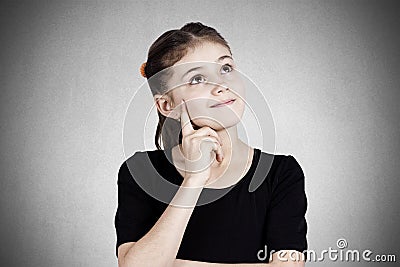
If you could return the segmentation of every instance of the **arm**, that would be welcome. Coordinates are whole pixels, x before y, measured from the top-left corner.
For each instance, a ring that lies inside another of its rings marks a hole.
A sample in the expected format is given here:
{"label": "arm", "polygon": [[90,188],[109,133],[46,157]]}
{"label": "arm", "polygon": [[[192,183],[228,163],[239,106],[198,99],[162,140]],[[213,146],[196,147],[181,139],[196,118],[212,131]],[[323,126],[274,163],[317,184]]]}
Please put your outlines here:
{"label": "arm", "polygon": [[304,267],[305,263],[304,254],[298,251],[304,251],[308,245],[305,238],[307,226],[304,216],[306,211],[307,203],[304,187],[304,174],[300,166],[294,158],[291,156],[285,158],[280,172],[273,184],[273,190],[272,202],[269,214],[269,219],[267,225],[267,243],[272,249],[278,252],[272,253],[272,259],[270,263],[225,264],[201,262],[181,260],[177,260],[175,265],[180,267],[185,266],[235,266],[239,267],[252,266],[292,267]]}
{"label": "arm", "polygon": [[[182,148],[185,160],[185,171],[189,172],[184,178],[183,182],[171,202],[155,224],[146,234],[135,243],[128,244],[119,250],[118,262],[120,267],[139,266],[173,266],[186,228],[191,215],[200,195],[210,176],[210,162],[216,158],[220,162],[223,158],[221,146],[217,133],[209,128],[204,127],[198,130],[194,130],[187,112],[186,104],[181,111],[182,143]],[[208,141],[204,145],[202,141]]]}
{"label": "arm", "polygon": [[269,218],[267,226],[267,238],[268,246],[271,246],[276,252],[272,254],[272,259],[270,263],[260,263],[230,264],[212,263],[182,260],[176,260],[174,266],[181,267],[185,266],[190,267],[219,266],[223,267],[228,266],[244,267],[259,266],[284,267],[304,267],[305,263],[304,254],[298,251],[304,251],[307,247],[306,235],[307,227],[305,216],[307,205],[307,200],[304,189],[305,179],[304,174],[300,166],[293,156],[287,157],[283,163],[282,170],[277,177],[277,181],[274,181],[272,201],[271,207],[269,213]]}
{"label": "arm", "polygon": [[[188,221],[194,208],[181,209],[173,206],[169,206],[159,220],[149,232],[140,240],[135,244],[130,246],[127,250],[124,249],[119,252],[120,257],[126,261],[121,260],[121,266],[141,266],[134,263],[147,265],[149,260],[152,266],[227,266],[234,265],[239,267],[252,266],[295,267],[304,267],[304,261],[296,261],[290,260],[290,252],[294,252],[294,250],[285,250],[288,248],[283,248],[284,244],[282,242],[280,251],[273,254],[271,263],[225,264],[175,259],[184,232]],[[282,175],[280,190],[280,194],[276,195],[279,200],[275,205],[275,211],[284,211],[283,214],[294,215],[291,211],[298,210],[304,217],[305,207],[294,206],[294,203],[303,203],[295,192],[304,192],[304,177],[296,171],[294,176],[290,171],[291,175],[286,174]],[[289,231],[293,228],[289,222],[291,221],[289,217],[281,217],[282,213],[274,213],[273,218],[280,218],[273,230],[268,236],[278,240],[297,240],[298,233]],[[191,200],[193,204],[198,200],[201,189],[193,194],[186,195]],[[185,191],[179,190],[173,201],[185,198]],[[280,207],[282,204],[292,207],[290,210]],[[279,227],[279,225],[283,226],[287,223],[289,223],[286,227]],[[278,230],[278,235],[272,234]],[[288,196],[296,196],[294,199]],[[285,195],[283,199],[279,196]],[[289,260],[282,260],[282,257]],[[299,251],[297,255],[302,255]],[[120,248],[126,245],[125,243]]]}
{"label": "arm", "polygon": [[[271,263],[233,263],[235,264],[216,263],[202,262],[176,259],[174,263],[174,267],[226,267],[230,266],[239,267],[305,267],[305,262],[302,258],[302,253],[292,250],[282,250],[272,254],[272,259]],[[290,252],[293,257],[290,257]],[[300,259],[298,261],[295,259]]]}
{"label": "arm", "polygon": [[[118,263],[120,267],[139,266],[173,266],[183,235],[196,203],[200,195],[202,187],[192,188],[184,188],[184,186],[189,187],[194,186],[191,180],[185,180],[170,204],[150,231],[135,243],[121,245],[118,252]],[[185,203],[188,207],[178,207],[173,205],[177,203]]]}

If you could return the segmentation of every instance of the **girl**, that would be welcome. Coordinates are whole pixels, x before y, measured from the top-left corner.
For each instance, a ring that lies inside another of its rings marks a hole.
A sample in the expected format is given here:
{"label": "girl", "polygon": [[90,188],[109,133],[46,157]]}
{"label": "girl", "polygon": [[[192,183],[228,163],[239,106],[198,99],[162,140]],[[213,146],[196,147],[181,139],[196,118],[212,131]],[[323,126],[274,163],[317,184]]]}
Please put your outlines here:
{"label": "girl", "polygon": [[[137,152],[120,166],[118,177],[118,207],[115,218],[117,237],[117,254],[119,266],[225,266],[233,264],[237,266],[304,266],[304,252],[307,248],[305,215],[307,203],[304,187],[304,175],[302,169],[292,155],[272,155],[251,147],[239,139],[237,128],[244,111],[244,86],[237,71],[229,45],[216,30],[200,23],[188,23],[180,29],[165,32],[150,46],[147,62],[142,65],[141,72],[147,79],[153,95],[159,118],[155,139],[157,150]],[[259,184],[255,190],[248,190],[253,178],[260,174],[259,170],[263,170]],[[176,190],[170,190],[159,181],[166,181],[171,185],[176,185]],[[162,198],[153,192],[166,193]]]}

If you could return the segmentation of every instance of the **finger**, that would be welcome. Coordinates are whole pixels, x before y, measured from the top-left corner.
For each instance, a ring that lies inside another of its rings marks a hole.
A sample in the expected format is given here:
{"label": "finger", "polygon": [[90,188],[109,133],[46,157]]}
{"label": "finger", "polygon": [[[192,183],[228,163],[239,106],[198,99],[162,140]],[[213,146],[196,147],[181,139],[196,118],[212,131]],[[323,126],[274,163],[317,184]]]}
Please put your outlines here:
{"label": "finger", "polygon": [[221,145],[217,145],[213,151],[216,153],[216,159],[218,162],[222,162],[224,158],[223,150],[222,149]]}
{"label": "finger", "polygon": [[[216,138],[208,136],[209,137],[202,138],[200,142],[203,144],[206,143],[212,147],[210,148],[206,148],[204,149],[208,149],[209,152],[213,151],[215,152],[217,161],[222,162],[224,156],[222,148],[220,144]],[[198,136],[197,138],[199,138]]]}
{"label": "finger", "polygon": [[197,130],[196,131],[192,136],[211,136],[216,138],[220,145],[222,145],[221,139],[219,135],[218,135],[216,131],[207,126],[205,126]]}
{"label": "finger", "polygon": [[188,135],[194,131],[192,124],[191,124],[187,109],[186,105],[186,101],[185,103],[183,99],[181,103],[181,116],[180,118],[182,131],[182,135],[186,136],[187,135]]}

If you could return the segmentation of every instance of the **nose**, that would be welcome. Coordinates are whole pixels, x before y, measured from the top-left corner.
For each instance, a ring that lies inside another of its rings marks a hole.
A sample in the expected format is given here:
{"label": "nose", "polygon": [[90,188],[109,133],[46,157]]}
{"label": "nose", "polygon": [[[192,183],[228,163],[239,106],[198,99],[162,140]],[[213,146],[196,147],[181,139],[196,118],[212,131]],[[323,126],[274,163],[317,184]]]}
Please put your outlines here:
{"label": "nose", "polygon": [[229,87],[224,84],[215,84],[212,90],[212,94],[217,95],[225,93],[227,91],[229,91]]}

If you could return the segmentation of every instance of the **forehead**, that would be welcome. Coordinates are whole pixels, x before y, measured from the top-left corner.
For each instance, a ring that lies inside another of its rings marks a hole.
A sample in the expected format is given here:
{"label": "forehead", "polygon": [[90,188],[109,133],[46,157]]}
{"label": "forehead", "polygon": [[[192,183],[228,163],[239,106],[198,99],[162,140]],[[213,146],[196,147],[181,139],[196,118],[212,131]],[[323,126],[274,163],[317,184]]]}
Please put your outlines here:
{"label": "forehead", "polygon": [[209,42],[203,42],[195,47],[194,49],[190,49],[186,55],[180,60],[173,65],[191,62],[202,61],[214,62],[220,57],[224,55],[231,55],[231,54],[227,48],[221,44]]}

